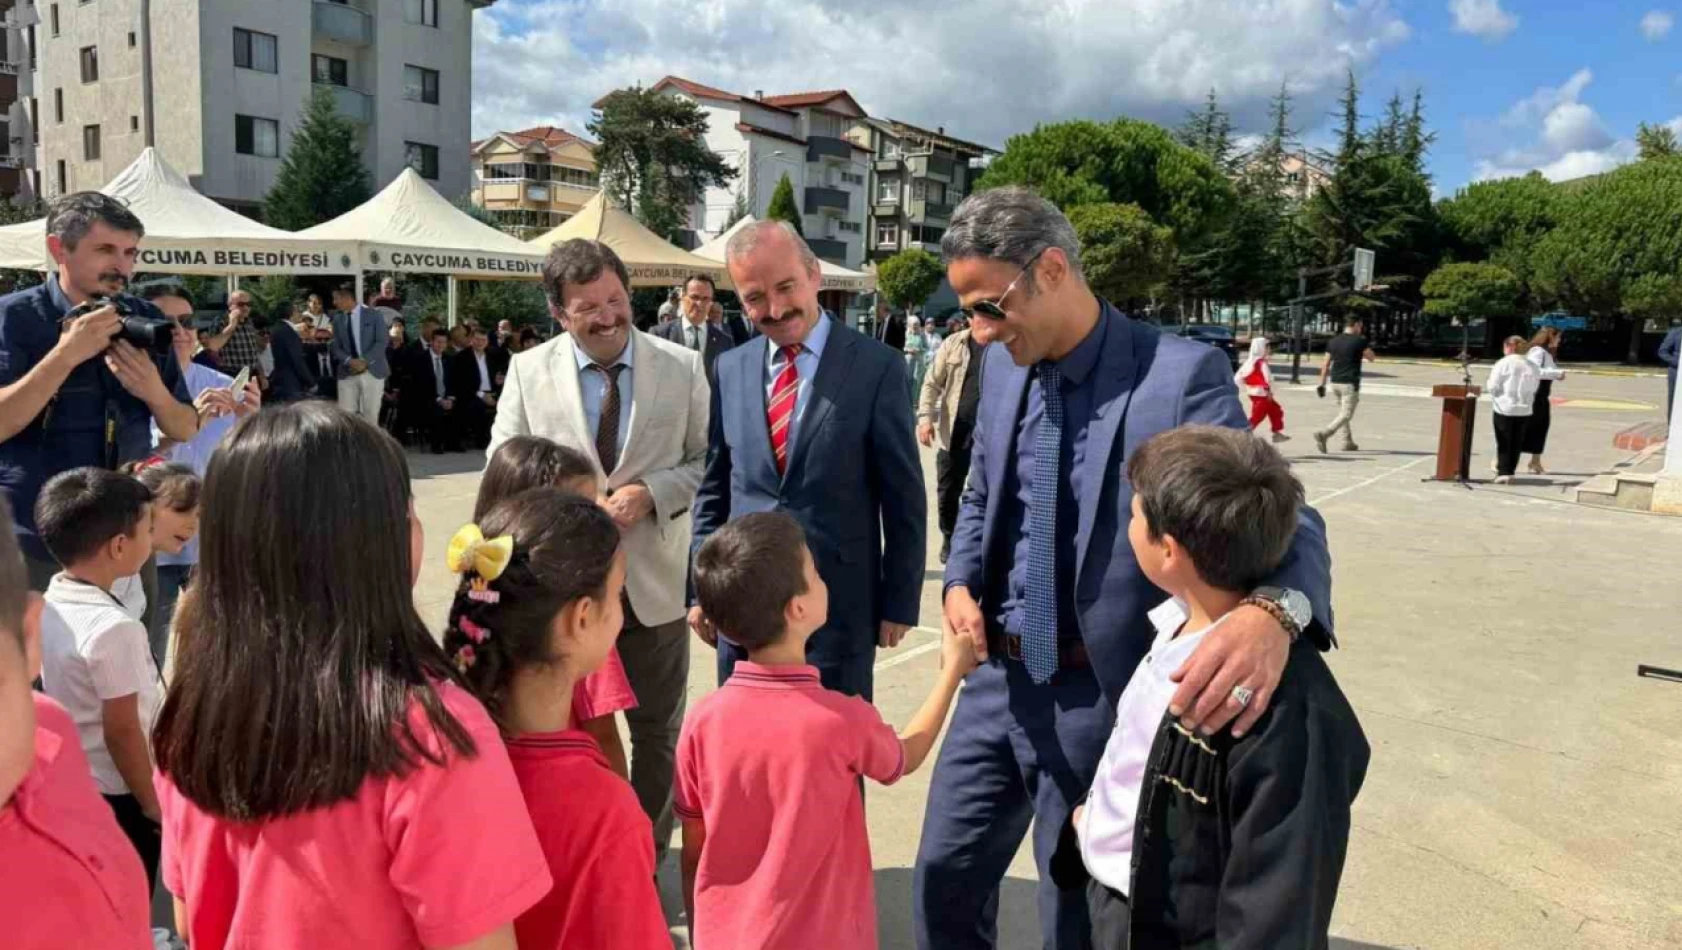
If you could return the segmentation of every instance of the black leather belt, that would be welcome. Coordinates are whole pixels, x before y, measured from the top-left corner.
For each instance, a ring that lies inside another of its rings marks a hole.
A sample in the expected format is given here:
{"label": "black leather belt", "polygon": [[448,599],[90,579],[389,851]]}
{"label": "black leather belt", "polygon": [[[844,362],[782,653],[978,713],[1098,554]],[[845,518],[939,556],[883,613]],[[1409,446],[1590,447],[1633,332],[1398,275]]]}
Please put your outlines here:
{"label": "black leather belt", "polygon": [[[1058,639],[1058,669],[1089,669],[1091,665],[1085,642],[1080,639]],[[1023,662],[1023,644],[1021,635],[990,631],[988,635],[988,649],[990,654],[1004,657],[1015,662]]]}

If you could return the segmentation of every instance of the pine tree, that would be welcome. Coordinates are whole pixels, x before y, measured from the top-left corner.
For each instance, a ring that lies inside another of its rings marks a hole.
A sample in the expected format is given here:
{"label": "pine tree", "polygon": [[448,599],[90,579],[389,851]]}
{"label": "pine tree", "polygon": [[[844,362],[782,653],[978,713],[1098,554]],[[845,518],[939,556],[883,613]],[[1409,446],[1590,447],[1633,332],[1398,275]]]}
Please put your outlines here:
{"label": "pine tree", "polygon": [[1422,175],[1426,175],[1424,159],[1429,148],[1436,138],[1435,133],[1427,133],[1424,128],[1424,110],[1422,90],[1416,88],[1411,110],[1403,126],[1399,147],[1402,156],[1414,171]]}
{"label": "pine tree", "polygon": [[638,88],[615,90],[602,100],[596,118],[586,126],[598,143],[594,151],[604,193],[618,205],[633,211],[641,223],[670,241],[686,227],[690,207],[700,201],[709,187],[721,187],[733,181],[737,172],[705,142],[710,125],[706,111],[692,101]]}
{"label": "pine tree", "polygon": [[1406,129],[1407,120],[1401,95],[1398,90],[1387,103],[1384,117],[1373,133],[1372,141],[1375,151],[1381,154],[1400,154],[1402,150],[1402,142]]}
{"label": "pine tree", "polygon": [[796,203],[793,186],[789,177],[785,172],[772,195],[767,211],[767,219],[785,221],[792,225],[796,232],[803,236],[803,229],[800,212]]}
{"label": "pine tree", "polygon": [[1211,87],[1203,109],[1188,111],[1185,121],[1175,135],[1181,143],[1207,157],[1223,172],[1230,172],[1234,164],[1232,137],[1232,125],[1230,116],[1219,108],[1216,90]]}
{"label": "pine tree", "polygon": [[1359,97],[1359,88],[1352,69],[1347,72],[1346,91],[1340,100],[1341,114],[1341,127],[1337,152],[1332,158],[1333,168],[1341,168],[1354,162],[1363,150],[1363,138],[1360,128]]}
{"label": "pine tree", "polygon": [[332,92],[319,85],[305,107],[273,186],[264,201],[264,220],[268,225],[286,230],[302,230],[343,214],[368,200],[373,192],[371,178],[357,145],[357,133],[354,124],[338,114]]}
{"label": "pine tree", "polygon": [[730,213],[726,220],[723,231],[727,231],[749,215],[749,209],[745,193],[737,193]]}

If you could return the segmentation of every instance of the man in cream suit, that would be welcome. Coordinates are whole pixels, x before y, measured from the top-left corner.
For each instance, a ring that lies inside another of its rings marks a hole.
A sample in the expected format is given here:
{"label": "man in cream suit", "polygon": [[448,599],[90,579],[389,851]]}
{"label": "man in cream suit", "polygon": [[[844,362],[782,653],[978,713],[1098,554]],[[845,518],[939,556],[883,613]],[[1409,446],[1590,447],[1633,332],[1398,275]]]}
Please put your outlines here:
{"label": "man in cream suit", "polygon": [[611,248],[595,241],[575,239],[553,246],[544,265],[543,281],[551,312],[567,332],[554,340],[516,355],[508,369],[488,452],[515,435],[540,435],[595,459],[603,506],[622,528],[627,556],[626,623],[617,645],[639,705],[626,714],[631,736],[631,783],[654,825],[657,858],[663,858],[672,827],[672,787],[676,745],[684,713],[688,674],[685,596],[691,532],[690,510],[703,472],[708,442],[710,391],[700,354],[632,327],[628,270]]}

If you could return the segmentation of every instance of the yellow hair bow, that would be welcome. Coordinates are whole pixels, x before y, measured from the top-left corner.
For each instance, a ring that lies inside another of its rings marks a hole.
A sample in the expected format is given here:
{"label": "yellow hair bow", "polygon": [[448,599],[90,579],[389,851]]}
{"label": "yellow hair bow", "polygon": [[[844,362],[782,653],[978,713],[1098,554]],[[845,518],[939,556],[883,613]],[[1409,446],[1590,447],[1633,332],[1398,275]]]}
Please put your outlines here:
{"label": "yellow hair bow", "polygon": [[470,524],[463,527],[454,535],[449,544],[446,557],[448,569],[459,574],[471,572],[488,581],[497,579],[508,566],[514,551],[514,540],[510,535],[487,540],[476,525]]}

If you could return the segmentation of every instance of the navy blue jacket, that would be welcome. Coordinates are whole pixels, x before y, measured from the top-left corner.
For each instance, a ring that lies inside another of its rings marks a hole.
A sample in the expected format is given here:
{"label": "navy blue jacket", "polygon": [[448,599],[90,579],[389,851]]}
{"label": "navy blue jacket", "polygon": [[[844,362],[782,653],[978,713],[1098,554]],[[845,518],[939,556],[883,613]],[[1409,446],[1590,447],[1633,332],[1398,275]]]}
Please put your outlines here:
{"label": "navy blue jacket", "polygon": [[927,502],[914,432],[909,383],[902,356],[834,320],[817,369],[784,477],[777,474],[767,424],[767,338],[759,336],[718,356],[712,402],[707,464],[693,508],[693,543],[696,548],[733,517],[755,512],[785,509],[803,525],[818,570],[829,589],[829,622],[808,641],[808,657],[817,660],[857,655],[875,649],[880,621],[917,624],[925,566]]}

